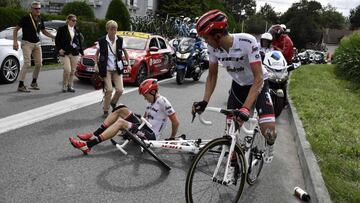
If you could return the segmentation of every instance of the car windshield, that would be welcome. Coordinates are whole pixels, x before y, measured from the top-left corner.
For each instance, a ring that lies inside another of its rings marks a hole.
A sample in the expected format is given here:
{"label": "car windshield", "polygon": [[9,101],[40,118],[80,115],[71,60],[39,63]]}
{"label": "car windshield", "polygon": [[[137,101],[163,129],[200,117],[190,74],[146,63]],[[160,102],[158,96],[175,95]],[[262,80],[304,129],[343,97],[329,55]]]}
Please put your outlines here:
{"label": "car windshield", "polygon": [[128,49],[143,50],[145,49],[146,45],[147,39],[143,38],[127,37],[124,37],[123,35],[124,44],[124,48]]}

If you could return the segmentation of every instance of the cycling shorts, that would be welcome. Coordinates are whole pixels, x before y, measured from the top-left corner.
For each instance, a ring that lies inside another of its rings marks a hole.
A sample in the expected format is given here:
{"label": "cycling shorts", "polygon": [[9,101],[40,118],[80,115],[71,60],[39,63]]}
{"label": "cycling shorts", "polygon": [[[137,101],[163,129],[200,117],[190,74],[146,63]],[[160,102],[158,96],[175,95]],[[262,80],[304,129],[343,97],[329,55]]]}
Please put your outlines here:
{"label": "cycling shorts", "polygon": [[[275,122],[275,117],[272,100],[270,95],[268,81],[266,80],[265,79],[263,87],[261,91],[256,100],[255,105],[256,108],[259,116],[259,123],[262,123]],[[240,86],[239,84],[234,81],[232,81],[232,85],[230,90],[227,104],[227,108],[230,109],[238,109],[242,107],[247,97],[251,87],[251,85],[244,86]]]}

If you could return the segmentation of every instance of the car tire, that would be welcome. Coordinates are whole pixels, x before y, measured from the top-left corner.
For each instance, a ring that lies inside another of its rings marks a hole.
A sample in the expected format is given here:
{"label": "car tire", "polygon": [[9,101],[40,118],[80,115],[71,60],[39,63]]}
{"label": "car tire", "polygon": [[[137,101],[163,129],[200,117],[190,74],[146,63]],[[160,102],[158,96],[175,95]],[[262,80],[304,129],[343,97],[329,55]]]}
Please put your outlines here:
{"label": "car tire", "polygon": [[0,82],[2,83],[9,84],[15,82],[19,74],[20,70],[20,64],[16,57],[10,56],[9,56],[5,58],[1,65],[0,70]]}
{"label": "car tire", "polygon": [[147,79],[147,69],[146,64],[142,63],[139,68],[137,73],[136,78],[135,84],[138,86],[146,79]]}

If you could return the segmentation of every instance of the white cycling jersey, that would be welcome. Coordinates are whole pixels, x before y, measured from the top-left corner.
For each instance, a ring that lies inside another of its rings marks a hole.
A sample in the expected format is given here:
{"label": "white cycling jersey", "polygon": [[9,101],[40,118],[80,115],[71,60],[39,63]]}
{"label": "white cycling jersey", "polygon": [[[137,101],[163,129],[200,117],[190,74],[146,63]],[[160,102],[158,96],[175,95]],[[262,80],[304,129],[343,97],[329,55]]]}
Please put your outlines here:
{"label": "white cycling jersey", "polygon": [[152,126],[152,129],[156,136],[157,141],[160,137],[161,132],[166,126],[167,122],[167,118],[175,113],[175,111],[170,102],[163,96],[159,96],[154,103],[147,103],[145,112],[147,116],[146,117],[146,118]]}
{"label": "white cycling jersey", "polygon": [[[249,85],[253,84],[254,77],[251,68],[250,64],[255,63],[261,63],[261,58],[259,52],[259,47],[257,41],[255,37],[249,34],[243,33],[238,33],[236,34],[231,34],[234,38],[232,47],[230,48],[228,54],[223,48],[216,49],[208,45],[209,62],[215,62],[219,61],[231,76],[235,82],[242,86]],[[268,79],[268,74],[265,68],[262,66],[264,76],[264,80]]]}

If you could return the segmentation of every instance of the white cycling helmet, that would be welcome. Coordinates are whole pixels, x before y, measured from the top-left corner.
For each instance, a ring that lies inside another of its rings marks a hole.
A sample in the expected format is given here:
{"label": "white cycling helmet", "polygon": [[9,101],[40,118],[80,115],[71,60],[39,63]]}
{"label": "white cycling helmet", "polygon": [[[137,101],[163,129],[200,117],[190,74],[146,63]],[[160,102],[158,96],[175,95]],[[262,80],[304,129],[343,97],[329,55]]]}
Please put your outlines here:
{"label": "white cycling helmet", "polygon": [[196,38],[198,35],[197,36],[197,31],[194,27],[193,29],[191,29],[189,33],[190,37]]}
{"label": "white cycling helmet", "polygon": [[273,40],[273,38],[271,34],[267,32],[265,34],[264,32],[261,36],[261,39],[265,39],[271,41]]}

